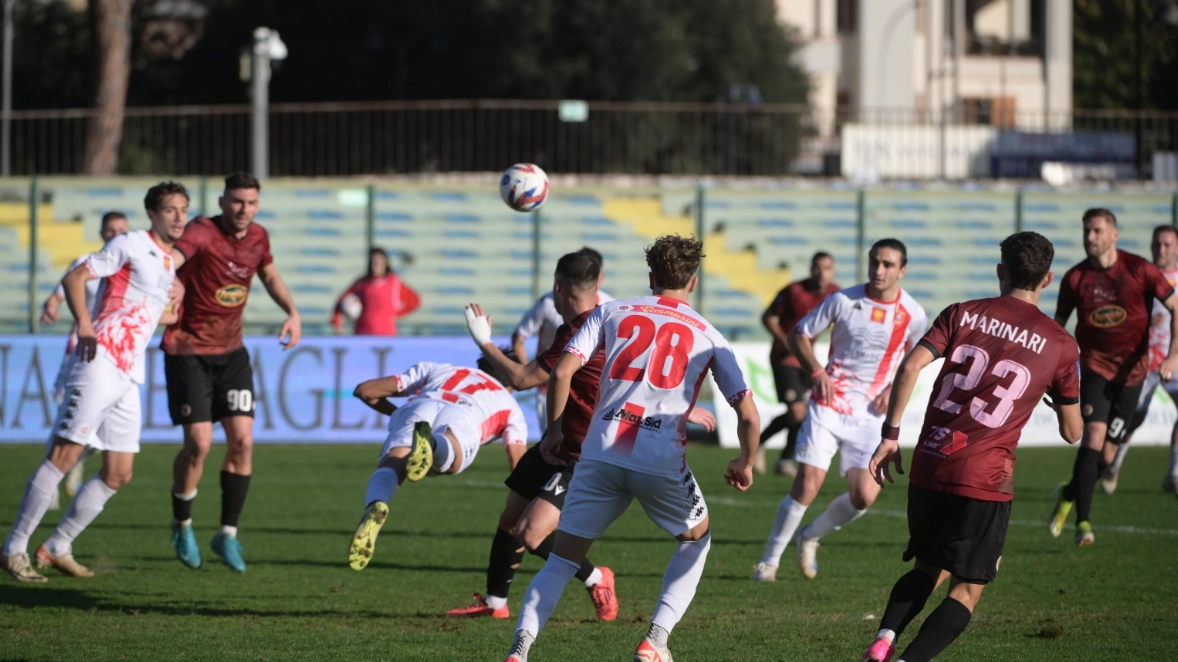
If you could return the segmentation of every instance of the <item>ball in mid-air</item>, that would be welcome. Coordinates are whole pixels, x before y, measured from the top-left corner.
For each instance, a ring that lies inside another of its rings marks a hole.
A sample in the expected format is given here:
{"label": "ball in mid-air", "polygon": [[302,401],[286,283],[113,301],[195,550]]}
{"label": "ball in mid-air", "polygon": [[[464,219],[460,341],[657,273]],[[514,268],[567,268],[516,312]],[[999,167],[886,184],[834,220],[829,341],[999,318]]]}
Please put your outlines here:
{"label": "ball in mid-air", "polygon": [[500,181],[500,191],[501,197],[506,204],[515,211],[524,212],[534,211],[543,205],[549,194],[549,183],[546,173],[539,167],[533,164],[515,164],[505,171]]}

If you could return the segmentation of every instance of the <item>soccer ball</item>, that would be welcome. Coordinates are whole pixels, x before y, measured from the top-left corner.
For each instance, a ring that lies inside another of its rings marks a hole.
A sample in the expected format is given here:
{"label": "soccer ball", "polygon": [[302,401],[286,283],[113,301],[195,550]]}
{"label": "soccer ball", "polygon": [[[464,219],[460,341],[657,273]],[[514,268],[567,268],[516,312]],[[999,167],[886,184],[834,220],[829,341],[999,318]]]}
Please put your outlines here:
{"label": "soccer ball", "polygon": [[527,212],[534,211],[541,207],[547,199],[549,191],[549,183],[546,173],[536,165],[524,163],[515,165],[505,171],[500,181],[500,195],[504,202],[512,209],[519,212]]}
{"label": "soccer ball", "polygon": [[363,311],[363,305],[361,300],[355,293],[348,293],[342,300],[340,304],[341,313],[351,322],[355,322]]}

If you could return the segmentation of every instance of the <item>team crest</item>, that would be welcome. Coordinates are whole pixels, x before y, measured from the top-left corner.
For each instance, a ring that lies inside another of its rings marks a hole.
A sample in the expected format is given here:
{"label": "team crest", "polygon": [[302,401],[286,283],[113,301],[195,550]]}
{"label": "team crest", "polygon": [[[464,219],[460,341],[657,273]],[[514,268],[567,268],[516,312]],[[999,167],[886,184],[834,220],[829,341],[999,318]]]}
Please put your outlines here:
{"label": "team crest", "polygon": [[165,255],[164,260],[165,270],[172,270],[172,263],[170,255]]}
{"label": "team crest", "polygon": [[873,307],[871,313],[870,318],[872,322],[881,324],[885,322],[886,316],[886,311],[883,309]]}
{"label": "team crest", "polygon": [[237,307],[243,305],[247,299],[248,291],[245,286],[238,284],[232,284],[220,288],[216,291],[215,297],[219,304],[225,307]]}

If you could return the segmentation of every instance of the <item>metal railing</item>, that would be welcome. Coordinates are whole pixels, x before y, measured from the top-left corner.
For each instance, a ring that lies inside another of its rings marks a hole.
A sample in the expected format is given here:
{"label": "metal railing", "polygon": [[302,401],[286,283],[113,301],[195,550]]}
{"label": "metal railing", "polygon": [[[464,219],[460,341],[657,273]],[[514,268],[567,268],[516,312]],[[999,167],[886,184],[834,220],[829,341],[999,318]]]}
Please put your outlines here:
{"label": "metal railing", "polygon": [[[799,173],[799,155],[828,165],[808,173],[836,175],[840,128],[849,123],[898,127],[992,126],[1036,134],[1097,133],[1130,135],[1137,174],[1145,176],[1154,151],[1178,151],[1178,113],[1103,111],[993,113],[966,105],[948,112],[882,109],[823,111],[790,104],[631,103],[588,102],[588,116],[581,122],[561,121],[558,101],[494,100],[443,100],[270,105],[269,154],[272,176],[321,176],[496,171],[518,161],[536,162],[556,173],[782,176]],[[248,168],[250,161],[250,105],[127,108],[118,168],[120,174],[213,175]],[[16,175],[82,173],[86,129],[93,109],[15,111],[12,115],[12,172]]]}

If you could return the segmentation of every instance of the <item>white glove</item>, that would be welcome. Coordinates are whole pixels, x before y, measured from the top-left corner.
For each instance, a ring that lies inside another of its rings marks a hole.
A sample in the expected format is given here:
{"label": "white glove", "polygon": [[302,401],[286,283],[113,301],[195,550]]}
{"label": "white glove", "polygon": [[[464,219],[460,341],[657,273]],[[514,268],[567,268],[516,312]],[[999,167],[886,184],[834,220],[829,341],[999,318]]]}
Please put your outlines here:
{"label": "white glove", "polygon": [[492,342],[491,335],[492,335],[490,317],[483,314],[481,307],[476,304],[469,304],[465,309],[468,330],[473,340],[480,348]]}

